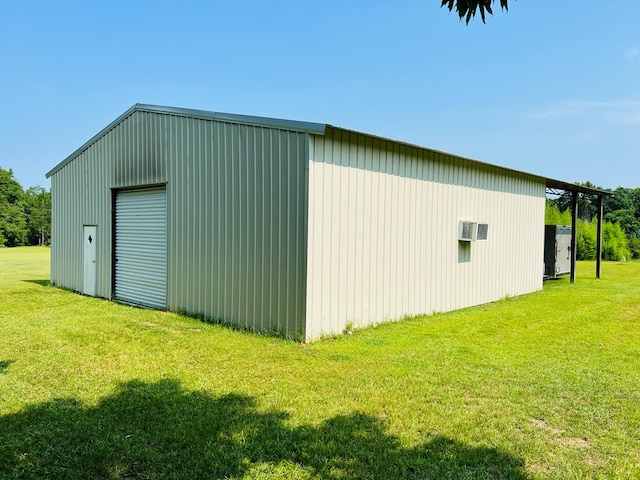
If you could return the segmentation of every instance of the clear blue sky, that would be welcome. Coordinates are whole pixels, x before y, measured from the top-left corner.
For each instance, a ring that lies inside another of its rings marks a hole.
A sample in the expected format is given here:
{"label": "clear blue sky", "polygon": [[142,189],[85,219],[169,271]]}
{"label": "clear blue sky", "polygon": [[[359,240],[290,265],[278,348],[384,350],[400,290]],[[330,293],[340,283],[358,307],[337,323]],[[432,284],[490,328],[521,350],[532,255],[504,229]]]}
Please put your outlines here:
{"label": "clear blue sky", "polygon": [[6,1],[0,7],[0,167],[11,168],[24,188],[37,184],[49,187],[45,173],[136,102],[327,123],[441,150],[487,162],[572,182],[588,180],[607,188],[640,186],[640,0],[512,0],[508,14],[496,9],[485,25],[477,18],[468,27],[440,5],[440,0],[382,1],[161,1]]}

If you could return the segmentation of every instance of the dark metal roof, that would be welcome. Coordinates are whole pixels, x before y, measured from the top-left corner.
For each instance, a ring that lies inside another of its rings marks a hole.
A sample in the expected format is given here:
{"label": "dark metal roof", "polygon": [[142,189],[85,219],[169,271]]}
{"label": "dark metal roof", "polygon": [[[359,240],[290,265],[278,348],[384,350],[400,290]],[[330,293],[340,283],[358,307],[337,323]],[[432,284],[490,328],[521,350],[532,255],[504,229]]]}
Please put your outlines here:
{"label": "dark metal roof", "polygon": [[133,109],[140,111],[169,114],[194,118],[198,118],[253,125],[278,128],[286,130],[299,131],[317,134],[324,134],[326,124],[255,116],[243,115],[200,110],[181,108],[142,104],[135,104]]}

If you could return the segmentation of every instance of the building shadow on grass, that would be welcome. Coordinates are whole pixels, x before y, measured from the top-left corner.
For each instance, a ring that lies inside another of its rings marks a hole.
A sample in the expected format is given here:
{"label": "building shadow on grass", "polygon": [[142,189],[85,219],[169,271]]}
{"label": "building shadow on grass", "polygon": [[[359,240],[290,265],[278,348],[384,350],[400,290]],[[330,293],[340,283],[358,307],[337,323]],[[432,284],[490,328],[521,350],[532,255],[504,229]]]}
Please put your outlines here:
{"label": "building shadow on grass", "polygon": [[42,286],[50,286],[50,280],[34,279],[32,280],[23,280],[24,282],[36,284]]}
{"label": "building shadow on grass", "polygon": [[492,448],[473,448],[447,437],[434,437],[424,444],[411,448],[404,448],[395,437],[386,433],[383,422],[373,417],[357,413],[332,418],[319,425],[288,426],[286,412],[260,410],[252,397],[236,394],[213,397],[206,393],[184,390],[178,382],[166,380],[155,383],[129,382],[121,385],[117,392],[93,406],[86,406],[73,399],[60,399],[29,407],[22,411],[0,417],[0,478],[66,478],[70,479],[163,478],[183,479],[204,478],[239,478],[256,475],[320,479],[349,479],[494,478],[527,479],[521,460]]}

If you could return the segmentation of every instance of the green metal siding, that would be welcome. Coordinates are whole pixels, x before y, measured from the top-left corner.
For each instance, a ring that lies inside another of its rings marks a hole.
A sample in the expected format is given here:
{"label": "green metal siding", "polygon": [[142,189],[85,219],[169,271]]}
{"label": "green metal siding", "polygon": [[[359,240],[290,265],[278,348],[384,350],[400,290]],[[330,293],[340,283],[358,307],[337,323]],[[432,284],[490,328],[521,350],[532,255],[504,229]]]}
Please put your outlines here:
{"label": "green metal siding", "polygon": [[82,224],[98,225],[97,296],[112,298],[112,192],[141,186],[166,185],[168,208],[168,265],[167,308],[258,329],[278,329],[289,332],[304,332],[306,239],[306,170],[308,162],[308,133],[157,112],[134,110],[80,149],[75,157],[67,159],[51,172],[53,205],[51,280],[55,284],[78,291],[82,291]]}
{"label": "green metal siding", "polygon": [[100,297],[111,298],[111,212],[110,169],[104,145],[97,145],[94,149],[84,152],[76,161],[66,165],[51,177],[52,201],[52,240],[51,263],[51,280],[54,284],[77,291],[82,291],[83,279],[82,250],[83,246],[83,225],[97,225],[98,239],[96,257],[96,295]]}
{"label": "green metal siding", "polygon": [[169,203],[170,207],[169,270],[171,276],[168,294],[168,308],[202,314],[209,317],[258,329],[278,329],[289,332],[303,332],[306,246],[306,167],[308,156],[307,134],[253,126],[185,118],[175,120],[175,131],[168,136],[176,141],[169,148],[175,155],[169,166]]}

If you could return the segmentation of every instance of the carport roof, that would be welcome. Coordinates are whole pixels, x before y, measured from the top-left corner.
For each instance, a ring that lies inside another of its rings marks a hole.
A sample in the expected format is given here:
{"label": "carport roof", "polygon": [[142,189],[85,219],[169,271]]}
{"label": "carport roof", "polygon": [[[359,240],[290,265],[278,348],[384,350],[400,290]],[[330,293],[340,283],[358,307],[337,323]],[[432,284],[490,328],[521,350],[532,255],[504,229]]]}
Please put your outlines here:
{"label": "carport roof", "polygon": [[609,191],[591,187],[588,187],[580,185],[553,179],[549,178],[545,178],[546,182],[546,186],[547,190],[551,190],[550,193],[554,193],[558,190],[575,192],[599,196],[610,196],[614,194]]}

